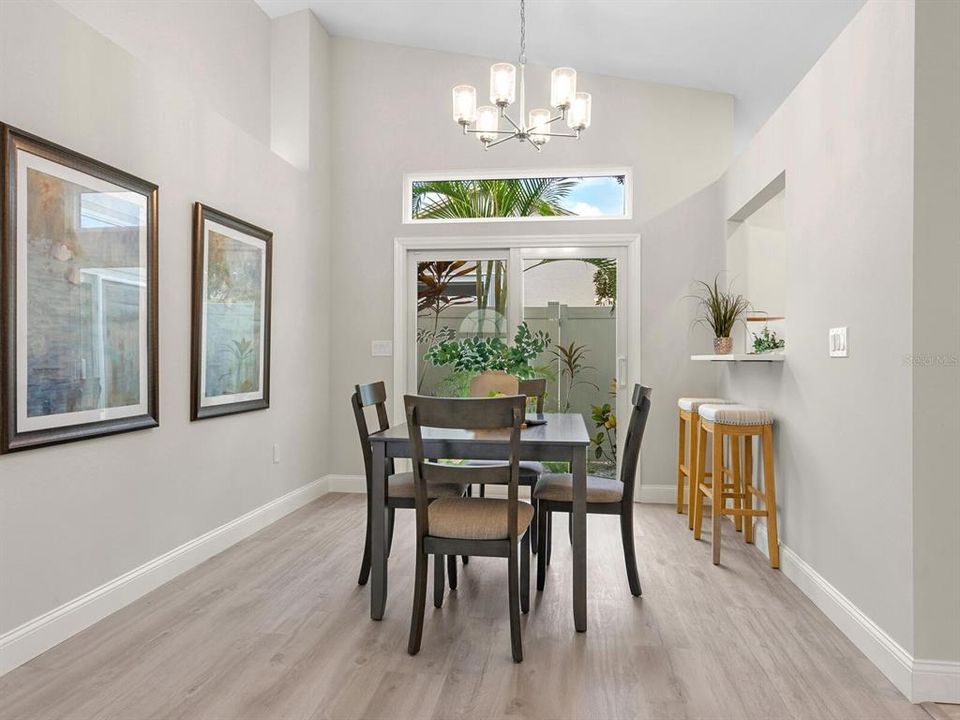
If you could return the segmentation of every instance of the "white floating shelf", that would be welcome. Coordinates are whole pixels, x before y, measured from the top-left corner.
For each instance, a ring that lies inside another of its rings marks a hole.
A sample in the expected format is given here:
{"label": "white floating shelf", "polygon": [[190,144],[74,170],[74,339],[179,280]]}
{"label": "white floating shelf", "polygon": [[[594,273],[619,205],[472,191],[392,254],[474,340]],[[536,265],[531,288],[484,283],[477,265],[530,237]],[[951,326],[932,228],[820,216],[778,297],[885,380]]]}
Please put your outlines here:
{"label": "white floating shelf", "polygon": [[720,355],[714,354],[696,355],[692,355],[690,360],[699,361],[722,362],[783,362],[785,358],[785,354],[781,353],[758,353],[756,354],[736,353]]}

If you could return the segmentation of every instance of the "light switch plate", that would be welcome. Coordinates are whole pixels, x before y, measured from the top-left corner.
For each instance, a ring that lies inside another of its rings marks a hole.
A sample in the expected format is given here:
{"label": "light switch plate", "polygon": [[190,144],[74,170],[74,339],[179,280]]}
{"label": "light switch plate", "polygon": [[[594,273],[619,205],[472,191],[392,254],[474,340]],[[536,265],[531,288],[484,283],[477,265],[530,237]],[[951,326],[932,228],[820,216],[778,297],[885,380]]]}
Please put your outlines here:
{"label": "light switch plate", "polygon": [[830,357],[848,357],[848,344],[847,327],[840,327],[829,329],[829,353]]}
{"label": "light switch plate", "polygon": [[388,357],[392,356],[392,341],[388,340],[373,340],[371,343],[371,355],[375,357]]}

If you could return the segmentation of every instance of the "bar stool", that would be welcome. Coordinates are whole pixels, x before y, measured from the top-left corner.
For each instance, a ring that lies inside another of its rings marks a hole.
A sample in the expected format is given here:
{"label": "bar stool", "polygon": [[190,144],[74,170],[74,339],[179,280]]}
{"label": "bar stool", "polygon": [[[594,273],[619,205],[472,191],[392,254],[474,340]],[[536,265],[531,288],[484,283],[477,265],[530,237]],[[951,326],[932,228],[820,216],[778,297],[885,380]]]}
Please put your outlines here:
{"label": "bar stool", "polygon": [[[747,519],[744,529],[744,542],[753,543],[753,517],[766,517],[770,567],[779,568],[779,553],[772,435],[773,417],[767,410],[734,404],[720,405],[703,404],[699,408],[699,429],[694,512],[694,536],[698,541],[701,535],[704,497],[710,497],[712,504],[712,547],[714,564],[720,564],[721,517],[725,514]],[[763,470],[763,492],[753,485],[752,437],[761,438]],[[705,467],[707,435],[712,436],[713,475],[711,484],[705,484]],[[723,445],[728,437],[730,444],[731,469],[723,466]],[[741,438],[745,439],[742,479],[739,447]],[[753,496],[763,501],[763,509],[753,509]],[[728,496],[734,499],[734,508],[725,507]],[[725,485],[724,476],[731,473],[733,482]]]}
{"label": "bar stool", "polygon": [[[683,514],[684,507],[685,477],[689,484],[689,488],[686,495],[688,511],[688,527],[692,530],[694,526],[693,510],[695,495],[695,486],[698,431],[698,410],[701,405],[708,404],[727,404],[731,402],[721,398],[699,398],[683,397],[678,399],[679,420],[677,495],[676,502],[678,514]],[[687,435],[689,431],[689,461],[686,465],[687,456]],[[707,472],[705,477],[710,477],[711,473]]]}

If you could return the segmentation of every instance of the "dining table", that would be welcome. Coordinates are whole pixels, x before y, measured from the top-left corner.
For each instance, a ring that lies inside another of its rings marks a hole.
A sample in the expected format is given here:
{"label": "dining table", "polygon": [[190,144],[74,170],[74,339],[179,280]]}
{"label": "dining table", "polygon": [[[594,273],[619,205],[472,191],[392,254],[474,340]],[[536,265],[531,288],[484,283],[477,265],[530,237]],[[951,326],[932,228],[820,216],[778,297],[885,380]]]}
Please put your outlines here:
{"label": "dining table", "polygon": [[[579,633],[587,630],[586,573],[587,534],[586,529],[586,459],[590,438],[582,415],[575,413],[544,413],[536,416],[544,423],[524,427],[521,432],[520,460],[568,463],[573,480],[572,547],[573,560],[572,583],[572,602],[575,628]],[[386,608],[388,571],[386,494],[388,459],[411,458],[411,446],[407,425],[403,423],[370,435],[373,466],[371,497],[371,536],[370,615],[373,620],[382,620]],[[434,458],[466,458],[480,460],[502,460],[508,455],[509,431],[479,431],[423,427],[422,432],[425,457]]]}

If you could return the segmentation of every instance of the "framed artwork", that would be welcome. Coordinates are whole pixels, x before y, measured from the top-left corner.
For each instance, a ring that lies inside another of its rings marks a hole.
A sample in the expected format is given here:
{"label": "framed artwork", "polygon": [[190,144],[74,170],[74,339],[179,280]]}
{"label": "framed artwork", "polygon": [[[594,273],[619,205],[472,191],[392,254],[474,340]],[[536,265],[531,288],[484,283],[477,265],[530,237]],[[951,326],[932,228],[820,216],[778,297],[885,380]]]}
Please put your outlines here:
{"label": "framed artwork", "polygon": [[192,341],[192,420],[269,408],[272,251],[272,233],[197,202],[194,209],[194,245]]}
{"label": "framed artwork", "polygon": [[105,164],[0,123],[0,163],[3,167],[0,230],[0,343],[3,349],[0,358],[0,453],[159,426],[158,373],[157,186]]}

